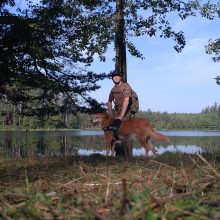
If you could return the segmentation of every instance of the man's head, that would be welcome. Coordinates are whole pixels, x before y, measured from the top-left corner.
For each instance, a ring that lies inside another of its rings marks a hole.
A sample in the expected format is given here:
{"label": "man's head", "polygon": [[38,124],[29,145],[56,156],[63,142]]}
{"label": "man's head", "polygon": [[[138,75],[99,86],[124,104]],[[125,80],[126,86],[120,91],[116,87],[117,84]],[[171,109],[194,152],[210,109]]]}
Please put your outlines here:
{"label": "man's head", "polygon": [[112,73],[112,79],[115,84],[118,85],[121,83],[122,79],[122,78],[121,74],[115,71]]}

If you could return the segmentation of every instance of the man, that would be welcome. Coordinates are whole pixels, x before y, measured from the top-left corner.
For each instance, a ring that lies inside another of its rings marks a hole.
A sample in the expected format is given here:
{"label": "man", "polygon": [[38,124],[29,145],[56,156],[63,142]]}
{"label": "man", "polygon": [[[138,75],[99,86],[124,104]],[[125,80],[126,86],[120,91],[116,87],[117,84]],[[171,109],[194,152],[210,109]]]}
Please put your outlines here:
{"label": "man", "polygon": [[[122,120],[126,120],[134,118],[134,113],[130,110],[131,102],[132,90],[129,84],[122,81],[122,77],[119,73],[115,72],[112,75],[112,79],[114,84],[115,84],[111,91],[109,95],[108,104],[108,112],[109,114],[113,114],[113,112],[116,116],[116,120],[109,126],[109,129],[113,131],[115,141],[116,140],[118,139],[117,132],[120,127],[122,123]],[[115,149],[116,155],[132,155],[132,142],[129,140],[124,140],[121,145],[115,144]],[[114,113],[113,111],[113,107],[112,103],[114,102]]]}
{"label": "man", "polygon": [[130,111],[131,98],[132,94],[132,90],[129,84],[122,81],[122,77],[119,73],[115,72],[112,75],[112,79],[115,85],[114,86],[111,91],[109,95],[108,104],[108,110],[109,114],[113,114],[113,107],[112,103],[114,102],[114,114],[116,114],[116,119],[110,127],[110,129],[117,131],[119,128],[123,120],[134,118],[134,114]]}

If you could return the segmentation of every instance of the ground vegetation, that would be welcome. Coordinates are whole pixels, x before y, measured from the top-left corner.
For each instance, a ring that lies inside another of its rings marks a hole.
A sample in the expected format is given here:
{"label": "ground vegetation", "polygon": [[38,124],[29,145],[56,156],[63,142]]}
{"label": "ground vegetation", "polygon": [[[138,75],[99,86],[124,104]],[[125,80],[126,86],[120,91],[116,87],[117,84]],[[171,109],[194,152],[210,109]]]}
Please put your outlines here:
{"label": "ground vegetation", "polygon": [[5,219],[93,219],[99,220],[122,219],[156,219],[188,219],[192,220],[202,219],[206,220],[210,219],[217,220],[220,216],[220,160],[219,155],[203,154],[197,154],[193,155],[177,153],[165,153],[154,158],[150,157],[111,157],[107,158],[101,155],[79,156],[74,157],[70,156],[66,157],[50,158],[37,158],[17,160],[6,160],[1,157],[0,164],[0,218]]}

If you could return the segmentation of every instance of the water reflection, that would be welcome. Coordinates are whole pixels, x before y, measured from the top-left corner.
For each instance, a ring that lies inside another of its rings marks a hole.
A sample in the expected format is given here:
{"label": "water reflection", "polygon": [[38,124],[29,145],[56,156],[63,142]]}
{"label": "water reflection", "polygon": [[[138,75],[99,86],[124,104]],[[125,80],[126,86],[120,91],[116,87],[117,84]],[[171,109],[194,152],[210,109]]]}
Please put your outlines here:
{"label": "water reflection", "polygon": [[[18,131],[0,131],[0,156],[8,158],[13,157],[23,157],[21,158],[32,157],[57,156],[64,155],[75,155],[80,154],[87,155],[95,153],[105,154],[105,145],[102,131],[32,131],[28,132]],[[162,143],[154,142],[155,145],[159,154],[169,151],[173,152],[177,151],[189,153],[195,153],[204,151],[216,153],[220,151],[220,132],[180,131],[162,131],[162,133],[170,137],[171,143]],[[133,155],[136,156],[144,155],[144,151],[135,140],[133,143]]]}

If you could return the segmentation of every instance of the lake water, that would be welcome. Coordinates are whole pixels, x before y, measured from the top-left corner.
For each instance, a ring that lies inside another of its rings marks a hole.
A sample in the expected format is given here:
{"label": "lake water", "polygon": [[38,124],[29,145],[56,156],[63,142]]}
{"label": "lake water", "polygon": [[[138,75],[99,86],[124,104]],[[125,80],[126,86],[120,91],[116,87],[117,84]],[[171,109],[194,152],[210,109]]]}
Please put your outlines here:
{"label": "lake water", "polygon": [[[32,157],[57,156],[62,155],[89,155],[95,153],[105,154],[105,147],[103,131],[87,131],[81,130],[79,131],[27,131],[29,132],[21,131],[0,131],[0,157],[8,158],[15,157],[23,157],[21,158]],[[153,142],[157,150],[158,154],[161,154],[168,151],[173,152],[183,152],[191,154],[201,152],[205,152],[220,153],[220,132],[198,131],[159,131],[160,133],[164,134],[170,138],[170,143]],[[133,141],[133,156],[139,156],[144,155],[144,150],[137,141]]]}

